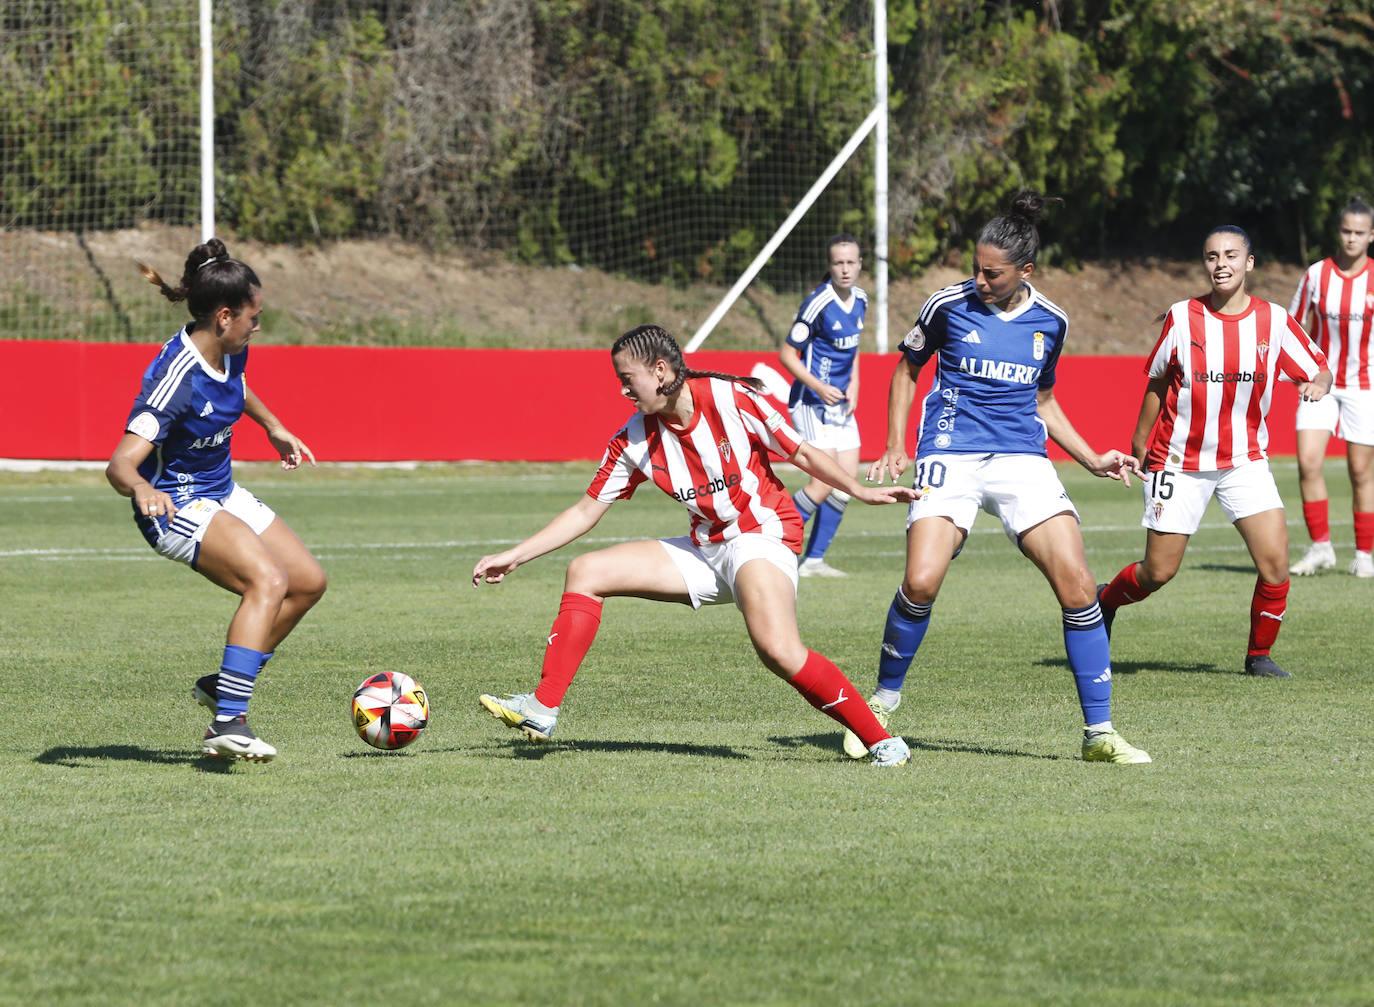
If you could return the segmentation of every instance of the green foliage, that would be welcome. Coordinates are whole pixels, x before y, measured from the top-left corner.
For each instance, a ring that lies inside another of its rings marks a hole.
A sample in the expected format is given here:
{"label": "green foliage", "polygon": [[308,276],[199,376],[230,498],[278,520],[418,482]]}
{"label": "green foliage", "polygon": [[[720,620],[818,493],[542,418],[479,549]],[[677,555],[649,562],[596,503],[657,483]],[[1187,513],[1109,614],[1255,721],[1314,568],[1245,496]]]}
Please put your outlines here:
{"label": "green foliage", "polygon": [[[523,225],[520,247],[650,279],[728,278],[744,266],[758,249],[740,239],[751,232],[771,234],[868,111],[871,65],[862,56],[864,37],[838,24],[816,0],[785,5],[720,5],[712,0],[676,0],[650,5],[571,0],[537,7],[542,72],[557,85],[571,128],[547,139],[522,165],[522,190],[558,212],[534,218],[538,224],[558,223],[536,236]],[[790,281],[817,273],[818,249],[847,209],[862,201],[869,186],[859,164],[837,178],[798,237],[799,261],[775,260],[774,271]],[[686,227],[661,227],[665,210]]]}
{"label": "green foliage", "polygon": [[[777,0],[725,5],[715,0],[476,0],[454,5],[402,0],[223,0],[215,5],[218,216],[227,228],[263,241],[306,241],[394,234],[435,247],[495,247],[529,263],[580,263],[654,281],[731,280],[789,212],[867,113],[872,102],[871,5],[867,0]],[[1024,4],[1010,0],[889,0],[891,264],[900,274],[967,251],[973,233],[1022,186],[1064,198],[1045,226],[1046,256],[1067,261],[1117,250],[1193,254],[1192,222],[1231,219],[1252,229],[1262,249],[1291,259],[1313,255],[1350,191],[1374,194],[1374,18],[1366,0],[1328,0],[1300,5],[1231,0],[1106,0],[1095,4]],[[197,200],[194,26],[171,0],[74,0],[64,3],[15,3],[0,26],[0,225],[71,228],[121,227],[149,219],[186,223]],[[872,235],[870,150],[861,148],[770,262],[763,280],[780,289],[814,283],[822,240],[840,227]]]}
{"label": "green foliage", "polygon": [[2,27],[5,44],[0,49],[0,213],[0,226],[35,226],[71,230],[126,227],[145,219],[182,223],[190,219],[198,198],[199,180],[192,155],[198,141],[194,117],[186,117],[197,90],[196,50],[182,43],[191,27],[187,22],[171,24],[138,0],[70,0],[61,4],[29,4],[11,12]]}
{"label": "green foliage", "polygon": [[[1126,88],[1120,130],[1128,171],[1117,213],[1121,220],[1162,224],[1182,219],[1199,222],[1162,250],[1195,252],[1203,230],[1226,219],[1250,228],[1261,249],[1307,260],[1308,234],[1333,235],[1336,214],[1350,191],[1370,191],[1374,181],[1374,19],[1364,3],[1265,4],[1259,17],[1254,3],[1231,0],[1221,3],[1117,0],[1101,24],[1076,27],[1097,30],[1104,59],[1119,67]],[[1158,244],[1138,223],[1136,237]]]}
{"label": "green foliage", "polygon": [[894,85],[905,96],[896,113],[905,146],[901,157],[922,196],[910,231],[893,222],[907,255],[902,267],[921,267],[942,249],[966,247],[982,223],[1005,209],[1011,195],[1024,187],[1061,197],[1067,205],[1046,224],[1046,239],[1074,250],[1092,247],[1124,170],[1124,158],[1117,145],[1116,113],[1122,87],[1113,76],[1100,70],[1092,48],[1069,34],[1053,30],[1033,14],[997,10],[971,0],[936,0],[899,11],[899,40],[913,51],[893,59]]}
{"label": "green foliage", "polygon": [[[226,160],[220,196],[225,217],[239,230],[269,241],[299,241],[346,237],[366,229],[370,206],[380,187],[388,145],[403,127],[393,116],[389,57],[382,26],[373,12],[366,9],[355,17],[341,16],[329,23],[329,34],[291,52],[272,54],[283,62],[274,68],[269,101],[248,92],[233,112],[225,143]],[[248,34],[260,30],[264,12],[256,11],[250,20],[228,26],[228,50],[248,49]],[[255,68],[244,64],[238,72],[251,75]]]}

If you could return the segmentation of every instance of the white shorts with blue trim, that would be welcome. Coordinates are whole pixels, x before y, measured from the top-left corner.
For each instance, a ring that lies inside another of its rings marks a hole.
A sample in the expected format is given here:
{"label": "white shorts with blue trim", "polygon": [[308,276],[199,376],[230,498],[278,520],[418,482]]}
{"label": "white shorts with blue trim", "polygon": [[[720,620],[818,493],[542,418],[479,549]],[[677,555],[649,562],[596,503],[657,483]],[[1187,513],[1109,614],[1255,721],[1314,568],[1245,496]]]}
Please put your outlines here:
{"label": "white shorts with blue trim", "polygon": [[1079,516],[1049,459],[1045,456],[1024,454],[929,454],[916,459],[914,484],[922,496],[909,505],[907,528],[918,520],[931,517],[946,517],[966,534],[970,531],[980,508],[998,518],[1009,538],[1017,542],[1026,531],[1061,513],[1070,513],[1077,520]]}
{"label": "white shorts with blue trim", "polygon": [[196,497],[179,506],[175,515],[169,519],[165,516],[136,516],[139,529],[149,543],[159,554],[195,568],[201,541],[215,514],[223,510],[243,520],[256,534],[261,535],[276,518],[275,512],[250,492],[236,484],[224,500]]}
{"label": "white shorts with blue trim", "polygon": [[836,451],[860,450],[861,441],[857,420],[853,413],[847,413],[847,401],[833,406],[798,404],[789,410],[793,426],[803,440],[819,448]]}
{"label": "white shorts with blue trim", "polygon": [[761,534],[749,533],[724,542],[699,545],[689,536],[658,540],[683,576],[693,609],[704,606],[734,601],[733,586],[739,570],[748,561],[762,559],[772,563],[789,577],[795,594],[798,584],[797,555],[781,541]]}

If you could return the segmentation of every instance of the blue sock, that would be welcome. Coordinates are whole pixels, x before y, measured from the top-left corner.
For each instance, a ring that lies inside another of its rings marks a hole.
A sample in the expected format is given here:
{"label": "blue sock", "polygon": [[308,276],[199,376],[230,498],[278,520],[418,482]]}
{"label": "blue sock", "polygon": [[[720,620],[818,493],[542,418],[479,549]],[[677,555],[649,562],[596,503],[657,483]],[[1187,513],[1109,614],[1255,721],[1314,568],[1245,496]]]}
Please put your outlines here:
{"label": "blue sock", "polygon": [[909,667],[928,629],[932,604],[918,604],[910,602],[899,589],[895,595],[888,614],[879,662],[878,687],[900,692]]}
{"label": "blue sock", "polygon": [[261,660],[259,666],[258,671],[259,675],[265,667],[268,661],[274,656],[274,652],[266,652],[261,654]]}
{"label": "blue sock", "polygon": [[1095,599],[1090,605],[1076,609],[1063,609],[1063,628],[1066,652],[1086,724],[1096,724],[1110,720],[1111,670],[1109,642],[1099,605]]}
{"label": "blue sock", "polygon": [[246,714],[248,703],[252,695],[256,678],[265,660],[264,653],[249,648],[233,645],[226,645],[217,682],[217,702],[216,717],[230,718]]}
{"label": "blue sock", "polygon": [[814,501],[802,490],[798,490],[792,497],[793,502],[801,517],[804,525],[813,516],[820,505]]}
{"label": "blue sock", "polygon": [[833,491],[817,509],[815,523],[807,546],[805,558],[822,558],[830,545],[841,522],[849,497],[838,491]]}

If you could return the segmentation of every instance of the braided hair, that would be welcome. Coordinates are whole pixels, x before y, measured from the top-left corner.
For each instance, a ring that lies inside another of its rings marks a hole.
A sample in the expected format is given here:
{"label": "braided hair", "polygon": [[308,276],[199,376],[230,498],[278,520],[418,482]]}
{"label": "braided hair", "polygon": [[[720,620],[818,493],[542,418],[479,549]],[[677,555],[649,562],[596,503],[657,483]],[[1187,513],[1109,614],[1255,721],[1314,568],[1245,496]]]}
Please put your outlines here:
{"label": "braided hair", "polygon": [[670,396],[678,392],[687,378],[710,377],[741,383],[757,391],[762,391],[764,386],[762,380],[719,372],[695,370],[686,366],[681,349],[676,339],[662,326],[646,324],[627,331],[617,338],[611,349],[613,359],[622,353],[650,368],[657,360],[663,359],[674,372],[674,378],[656,389],[660,395]]}
{"label": "braided hair", "polygon": [[187,257],[179,285],[174,288],[168,285],[156,270],[142,263],[137,264],[142,275],[159,289],[168,300],[174,303],[185,300],[192,316],[198,324],[207,324],[218,308],[227,307],[236,312],[253,301],[253,288],[261,289],[261,282],[253,270],[241,261],[230,257],[223,242],[217,238],[211,238],[193,249]]}

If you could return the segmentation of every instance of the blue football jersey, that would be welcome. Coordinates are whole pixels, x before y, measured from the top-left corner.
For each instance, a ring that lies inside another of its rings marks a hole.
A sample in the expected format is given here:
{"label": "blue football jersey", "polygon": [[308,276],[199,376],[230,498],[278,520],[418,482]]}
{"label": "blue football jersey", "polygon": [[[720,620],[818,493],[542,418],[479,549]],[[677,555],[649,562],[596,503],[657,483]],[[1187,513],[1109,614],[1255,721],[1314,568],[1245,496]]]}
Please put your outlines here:
{"label": "blue football jersey", "polygon": [[220,500],[232,491],[230,440],[233,426],[243,412],[245,397],[244,371],[248,350],[225,358],[225,373],[212,369],[183,330],[165,344],[145,372],[125,429],[155,444],[155,449],[139,468],[139,473],[158,489],[167,492],[178,506],[197,496]]}
{"label": "blue football jersey", "polygon": [[1037,411],[1037,393],[1054,385],[1056,364],[1067,333],[1068,315],[1028,284],[1030,297],[1010,313],[983,303],[972,278],[934,293],[922,308],[917,323],[903,339],[902,352],[913,365],[921,366],[933,356],[937,358],[937,369],[933,385],[924,402],[917,453],[1024,453],[1046,455],[1046,428]]}
{"label": "blue football jersey", "polygon": [[[853,374],[867,307],[867,294],[861,289],[853,286],[851,300],[847,309],[839,302],[831,282],[827,280],[808,294],[802,303],[792,327],[795,332],[799,324],[806,327],[806,333],[794,339],[789,332],[788,343],[797,349],[804,367],[821,381],[843,390],[847,389]],[[794,381],[789,398],[789,405],[825,405],[819,395],[800,381]]]}

